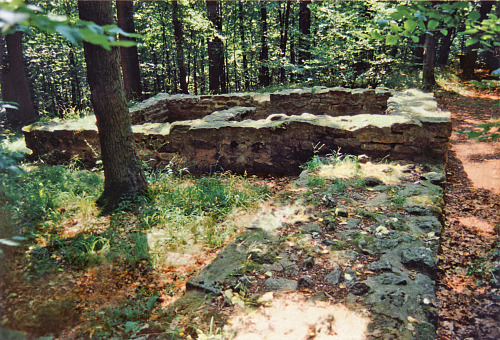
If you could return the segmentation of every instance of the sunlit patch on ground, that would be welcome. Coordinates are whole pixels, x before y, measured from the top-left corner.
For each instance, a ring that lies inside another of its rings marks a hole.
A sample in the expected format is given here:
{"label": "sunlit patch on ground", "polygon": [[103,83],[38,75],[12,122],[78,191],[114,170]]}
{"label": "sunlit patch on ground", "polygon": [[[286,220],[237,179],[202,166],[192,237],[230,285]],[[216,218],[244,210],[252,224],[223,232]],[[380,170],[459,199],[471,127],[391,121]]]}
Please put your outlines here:
{"label": "sunlit patch on ground", "polygon": [[299,340],[306,339],[340,339],[345,340],[366,339],[369,318],[342,305],[332,305],[325,302],[308,302],[301,294],[289,293],[274,297],[270,305],[261,307],[254,311],[243,311],[233,317],[224,331],[230,334],[234,334],[234,340],[273,339],[295,339]]}
{"label": "sunlit patch on ground", "polygon": [[459,217],[459,222],[466,227],[475,231],[483,235],[484,236],[489,236],[493,237],[495,233],[495,229],[494,225],[488,222],[478,218],[474,216],[468,216],[466,217]]}
{"label": "sunlit patch on ground", "polygon": [[405,177],[405,170],[407,170],[407,166],[395,164],[374,163],[370,162],[364,163],[347,162],[345,163],[323,165],[318,172],[318,175],[324,177],[329,178],[352,179],[356,177],[364,178],[365,177],[373,177],[377,178],[388,185],[395,185],[401,183],[401,179]]}
{"label": "sunlit patch on ground", "polygon": [[469,159],[472,155],[499,153],[498,143],[482,143],[471,141],[464,143],[456,143],[452,144],[452,149],[462,161],[466,173],[476,188],[483,188],[491,191],[496,194],[500,194],[500,159],[487,159],[480,161],[480,168],[477,161]]}

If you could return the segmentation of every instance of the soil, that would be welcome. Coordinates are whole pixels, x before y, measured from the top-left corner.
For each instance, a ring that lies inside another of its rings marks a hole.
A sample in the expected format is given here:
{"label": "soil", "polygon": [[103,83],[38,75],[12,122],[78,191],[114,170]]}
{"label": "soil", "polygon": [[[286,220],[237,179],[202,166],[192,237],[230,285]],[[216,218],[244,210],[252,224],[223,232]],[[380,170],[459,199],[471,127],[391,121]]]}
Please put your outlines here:
{"label": "soil", "polygon": [[473,129],[476,124],[500,118],[500,108],[492,108],[494,101],[500,99],[499,94],[483,93],[453,93],[441,91],[436,94],[440,108],[451,112],[454,132],[452,136],[447,169],[447,184],[445,194],[445,223],[441,240],[440,267],[440,278],[438,286],[439,327],[437,331],[438,339],[500,339],[500,297],[498,279],[498,260],[500,221],[500,142],[477,142],[456,131]]}

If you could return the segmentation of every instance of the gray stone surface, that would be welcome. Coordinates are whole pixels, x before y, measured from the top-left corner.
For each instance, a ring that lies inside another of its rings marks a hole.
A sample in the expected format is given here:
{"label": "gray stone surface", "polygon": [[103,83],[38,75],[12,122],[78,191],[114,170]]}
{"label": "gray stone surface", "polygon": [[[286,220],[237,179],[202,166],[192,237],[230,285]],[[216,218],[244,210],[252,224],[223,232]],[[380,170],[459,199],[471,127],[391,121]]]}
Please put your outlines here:
{"label": "gray stone surface", "polygon": [[325,276],[325,281],[332,285],[336,285],[339,284],[341,276],[342,276],[342,271],[338,269],[337,269],[335,270],[334,270]]}
{"label": "gray stone surface", "polygon": [[401,257],[402,263],[408,266],[417,270],[420,270],[426,273],[430,271],[436,271],[436,261],[435,254],[431,250],[421,247],[416,248],[411,248],[402,250]]}
{"label": "gray stone surface", "polygon": [[294,280],[290,280],[283,278],[278,278],[270,278],[265,281],[264,286],[267,290],[275,291],[288,290],[296,290],[298,287],[298,281]]}

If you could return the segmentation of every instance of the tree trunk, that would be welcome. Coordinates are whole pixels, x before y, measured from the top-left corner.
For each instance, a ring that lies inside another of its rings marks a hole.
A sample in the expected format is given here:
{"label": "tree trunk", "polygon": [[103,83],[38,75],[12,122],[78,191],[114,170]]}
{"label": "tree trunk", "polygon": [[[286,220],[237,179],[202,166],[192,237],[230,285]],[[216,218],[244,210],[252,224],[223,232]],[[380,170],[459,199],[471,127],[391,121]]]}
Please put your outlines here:
{"label": "tree trunk", "polygon": [[424,47],[426,36],[424,33],[419,36],[419,40],[416,47],[414,51],[415,58],[415,62],[416,64],[414,68],[419,69],[421,64],[423,64],[424,60]]}
{"label": "tree trunk", "polygon": [[81,97],[81,89],[80,80],[78,76],[78,66],[76,62],[75,57],[74,49],[70,45],[69,54],[69,59],[71,79],[71,98],[72,106],[79,110],[80,110],[82,106]]}
{"label": "tree trunk", "polygon": [[[120,71],[120,60],[119,49],[115,47],[108,51],[99,46],[84,42],[84,49],[85,59],[87,66],[87,77],[91,92],[91,100],[96,118],[100,141],[102,162],[104,170],[105,182],[104,192],[98,200],[98,204],[113,208],[123,196],[133,196],[143,193],[147,186],[138,155],[131,127],[131,121],[124,90],[122,75]],[[94,22],[99,25],[106,25],[113,24],[113,12],[111,0],[105,1],[86,1],[78,0],[80,19]]]}
{"label": "tree trunk", "polygon": [[179,16],[178,1],[172,1],[172,21],[174,29],[174,36],[176,47],[176,54],[177,64],[179,71],[179,80],[182,93],[186,94],[190,93],[188,91],[187,76],[186,69],[184,61],[183,42],[183,34],[182,25],[179,20]]}
{"label": "tree trunk", "polygon": [[209,90],[211,94],[227,93],[226,80],[224,66],[223,42],[219,37],[222,33],[222,21],[219,9],[219,1],[206,1],[207,11],[209,20],[211,21],[217,34],[215,34],[209,39],[208,44],[209,72]]}
{"label": "tree trunk", "polygon": [[[7,56],[3,62],[2,87],[2,91],[3,101],[8,102],[13,102],[17,103],[18,109],[6,108],[6,114],[8,123],[15,128],[19,128],[37,120],[38,114],[35,109],[32,101],[23,58],[22,41],[22,33],[19,31],[5,36],[5,40],[7,48]],[[0,42],[3,48],[3,41]]]}
{"label": "tree trunk", "polygon": [[[476,66],[477,56],[478,56],[477,49],[481,48],[479,42],[470,46],[469,45],[465,58],[466,62],[464,63],[464,67],[462,73],[462,77],[467,80],[473,79]],[[485,1],[480,1],[480,6],[479,10],[480,16],[479,22],[481,22],[486,19],[487,19],[488,15],[491,11],[494,2],[490,1]],[[477,35],[473,36],[477,38],[481,37]]]}
{"label": "tree trunk", "polygon": [[248,73],[248,65],[246,48],[245,37],[243,18],[243,0],[240,0],[238,4],[239,6],[239,20],[240,36],[242,47],[242,59],[243,69],[244,87],[247,91],[249,89],[250,85]]}
{"label": "tree trunk", "polygon": [[447,65],[449,57],[451,47],[453,39],[455,35],[455,28],[449,28],[448,31],[447,35],[442,39],[438,55],[437,65],[443,67]]}
{"label": "tree trunk", "polygon": [[259,77],[259,81],[260,85],[264,87],[269,86],[270,82],[269,73],[269,68],[267,65],[269,57],[267,41],[267,17],[266,2],[261,0],[260,16],[261,14],[261,51],[259,59],[260,65]]}
{"label": "tree trunk", "polygon": [[[138,51],[136,45],[131,47],[120,47],[121,61],[121,65],[123,77],[125,92],[127,100],[129,100],[142,97],[141,79],[139,62]],[[126,32],[129,33],[135,33],[135,29],[133,17],[133,0],[117,0],[116,3],[117,10],[118,26]],[[123,36],[120,36],[120,40],[134,40],[136,39]]]}
{"label": "tree trunk", "polygon": [[427,33],[424,46],[424,56],[423,75],[422,86],[424,90],[429,91],[433,89],[436,83],[434,73],[434,69],[436,49],[436,42],[435,35]]}
{"label": "tree trunk", "polygon": [[311,16],[311,12],[308,5],[312,2],[308,0],[306,1],[300,1],[299,14],[299,30],[301,34],[299,40],[299,54],[298,52],[299,61],[298,59],[299,64],[304,64],[304,61],[309,60],[311,56],[310,49],[310,34]]}
{"label": "tree trunk", "polygon": [[[286,7],[285,14],[283,20],[283,24],[280,39],[281,61],[282,65],[285,63],[286,57],[286,46],[288,38],[289,22],[290,11],[291,5],[291,1],[289,0],[287,1],[286,2]],[[285,69],[283,66],[280,69],[280,79],[281,83],[284,83],[286,74],[285,73]]]}

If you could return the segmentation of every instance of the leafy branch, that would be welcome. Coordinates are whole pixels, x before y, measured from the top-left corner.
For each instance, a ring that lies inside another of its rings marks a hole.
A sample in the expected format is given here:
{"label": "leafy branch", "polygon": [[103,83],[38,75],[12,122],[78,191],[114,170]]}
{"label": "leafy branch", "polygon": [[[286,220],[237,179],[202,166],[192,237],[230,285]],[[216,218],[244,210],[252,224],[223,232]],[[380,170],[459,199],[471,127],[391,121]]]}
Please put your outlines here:
{"label": "leafy branch", "polygon": [[134,38],[142,38],[140,34],[127,33],[115,25],[110,25],[100,26],[92,22],[81,20],[71,20],[65,15],[44,14],[40,7],[30,4],[25,4],[23,0],[0,0],[0,28],[3,33],[10,33],[17,30],[29,27],[33,27],[45,33],[52,34],[58,33],[73,44],[78,45],[84,41],[92,44],[99,45],[108,51],[114,46],[129,47],[137,45],[136,41],[132,40],[118,40],[118,35]]}

